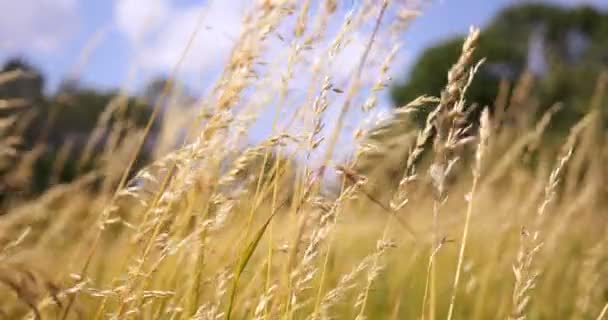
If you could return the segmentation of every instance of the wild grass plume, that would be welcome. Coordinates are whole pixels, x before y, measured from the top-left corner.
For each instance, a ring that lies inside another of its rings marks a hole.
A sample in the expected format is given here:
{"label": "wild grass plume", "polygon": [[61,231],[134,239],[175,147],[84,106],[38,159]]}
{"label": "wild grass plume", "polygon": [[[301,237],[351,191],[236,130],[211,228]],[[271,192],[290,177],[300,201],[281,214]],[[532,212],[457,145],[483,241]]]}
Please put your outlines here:
{"label": "wild grass plume", "polygon": [[[423,8],[401,0],[359,1],[343,10],[347,1],[286,1],[252,1],[222,72],[207,92],[185,106],[171,82],[164,85],[160,100],[142,126],[129,116],[131,101],[121,94],[111,100],[84,141],[65,142],[49,168],[50,187],[39,193],[6,192],[31,186],[33,165],[45,152],[44,139],[31,149],[21,148],[31,100],[0,99],[0,201],[0,319],[527,319],[608,319],[608,227],[604,164],[608,159],[603,127],[608,99],[606,72],[597,80],[591,106],[565,137],[547,142],[546,132],[562,105],[538,107],[530,92],[535,89],[534,76],[528,73],[511,82],[504,81],[493,105],[480,105],[466,96],[485,60],[475,54],[481,40],[479,28],[471,28],[447,74],[435,74],[445,85],[441,92],[427,92],[373,125],[353,124],[351,120],[372,117],[391,83],[392,67],[405,44],[397,42]],[[265,121],[268,134],[253,143],[249,136],[258,121]],[[28,76],[22,71],[0,73],[0,85]],[[342,63],[354,64],[347,75],[339,73]],[[70,170],[77,173],[69,183],[61,179]],[[423,126],[418,125],[420,113],[426,115]],[[175,75],[183,67],[176,60]]]}

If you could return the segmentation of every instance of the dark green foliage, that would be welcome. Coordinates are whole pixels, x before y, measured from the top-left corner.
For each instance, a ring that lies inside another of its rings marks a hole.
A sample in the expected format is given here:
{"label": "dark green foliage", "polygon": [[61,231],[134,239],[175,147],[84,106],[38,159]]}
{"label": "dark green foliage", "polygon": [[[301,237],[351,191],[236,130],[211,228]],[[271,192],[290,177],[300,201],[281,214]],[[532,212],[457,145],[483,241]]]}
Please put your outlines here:
{"label": "dark green foliage", "polygon": [[[81,154],[91,134],[110,105],[114,105],[113,112],[109,113],[108,121],[102,124],[102,137],[94,147],[93,153],[101,150],[106,141],[113,124],[119,121],[130,127],[144,128],[152,112],[151,106],[141,98],[121,95],[116,91],[102,91],[80,87],[75,81],[63,84],[56,95],[44,95],[44,76],[35,68],[22,59],[11,59],[5,63],[1,71],[21,70],[25,73],[22,77],[0,85],[0,99],[22,99],[27,101],[27,107],[16,110],[2,110],[0,117],[11,117],[15,115],[25,118],[26,113],[32,116],[25,125],[19,147],[21,154],[26,154],[31,150],[42,147],[43,151],[32,164],[32,180],[29,185],[8,187],[7,177],[20,165],[18,160],[13,165],[0,171],[0,193],[17,192],[24,194],[43,192],[51,183],[68,182],[94,168],[96,163],[78,163]],[[52,170],[60,149],[67,143],[71,143],[73,146],[59,176],[59,181],[51,181]],[[142,165],[141,160],[148,157],[145,149],[135,165]],[[155,133],[153,127],[151,137]]]}
{"label": "dark green foliage", "polygon": [[[492,106],[497,93],[501,78],[514,83],[525,70],[530,69],[536,76],[536,85],[533,91],[534,97],[538,99],[540,105],[539,114],[557,102],[564,102],[564,109],[556,118],[557,125],[551,129],[562,131],[577,120],[585,112],[593,92],[598,75],[608,66],[608,14],[589,7],[582,7],[570,9],[544,4],[526,4],[505,9],[481,32],[479,44],[475,54],[475,61],[485,56],[486,62],[480,70],[467,94],[467,101]],[[447,82],[447,71],[458,58],[463,39],[459,37],[446,41],[428,49],[422,54],[412,70],[407,81],[392,88],[392,96],[396,105],[401,106],[423,94],[438,95]],[[416,116],[421,119],[425,119],[425,112]],[[539,46],[536,50],[530,46]]]}
{"label": "dark green foliage", "polygon": [[124,108],[124,113],[119,111],[112,115],[110,123],[117,120],[117,114],[124,114],[124,119],[131,121],[135,126],[143,127],[151,114],[151,108],[140,100],[132,97],[117,98],[118,92],[100,92],[93,89],[79,89],[81,90],[60,95],[51,101],[52,105],[49,107],[57,108],[60,115],[56,120],[55,126],[59,129],[61,136],[67,133],[88,135],[95,126],[99,118],[110,103],[115,103],[122,104],[120,108]]}
{"label": "dark green foliage", "polygon": [[4,99],[15,98],[21,98],[26,97],[32,99],[37,99],[43,96],[44,79],[41,72],[21,58],[12,58],[5,63],[2,69],[3,72],[22,70],[25,74],[25,75],[17,79],[5,83],[0,86],[0,97]]}

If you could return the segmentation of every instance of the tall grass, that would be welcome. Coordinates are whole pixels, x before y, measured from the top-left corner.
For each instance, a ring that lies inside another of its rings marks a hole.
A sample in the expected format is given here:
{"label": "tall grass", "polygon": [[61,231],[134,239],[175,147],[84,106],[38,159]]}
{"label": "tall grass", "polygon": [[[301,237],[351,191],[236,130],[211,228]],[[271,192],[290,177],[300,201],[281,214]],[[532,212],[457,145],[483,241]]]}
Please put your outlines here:
{"label": "tall grass", "polygon": [[[516,84],[504,83],[494,105],[482,108],[466,100],[466,92],[480,63],[472,60],[479,31],[472,29],[459,58],[448,73],[445,89],[417,99],[374,126],[349,127],[349,115],[370,116],[390,79],[390,68],[400,47],[397,41],[417,11],[396,1],[362,1],[345,14],[342,2],[326,1],[261,1],[252,6],[222,72],[213,88],[185,114],[177,99],[165,99],[161,134],[155,138],[155,158],[136,174],[129,171],[146,144],[154,116],[142,130],[120,121],[106,121],[112,116],[120,117],[125,106],[119,96],[102,115],[87,145],[96,145],[103,134],[109,137],[101,150],[85,147],[80,161],[97,160],[95,169],[66,184],[56,184],[36,198],[7,202],[0,220],[0,317],[19,319],[421,319],[602,319],[606,317],[608,290],[608,233],[604,163],[608,156],[601,124],[608,76],[600,77],[587,116],[574,126],[560,148],[543,146],[544,133],[559,105],[534,121],[533,78],[525,73]],[[19,149],[20,113],[0,121],[0,165],[25,161],[36,153]],[[270,135],[254,145],[244,146],[255,120],[270,114]],[[431,109],[424,128],[415,127],[409,116],[421,107]],[[338,72],[344,60],[355,59],[353,73],[341,77]],[[12,177],[28,180],[32,172],[23,164]],[[69,149],[55,159],[54,171],[62,171]],[[356,57],[347,50],[350,42],[363,39]],[[22,74],[0,74],[0,82],[11,81]],[[186,138],[175,145],[184,123],[188,124]],[[0,102],[0,108],[19,106],[21,101]],[[163,94],[170,98],[179,94],[167,86]],[[356,147],[345,151],[351,132]]]}

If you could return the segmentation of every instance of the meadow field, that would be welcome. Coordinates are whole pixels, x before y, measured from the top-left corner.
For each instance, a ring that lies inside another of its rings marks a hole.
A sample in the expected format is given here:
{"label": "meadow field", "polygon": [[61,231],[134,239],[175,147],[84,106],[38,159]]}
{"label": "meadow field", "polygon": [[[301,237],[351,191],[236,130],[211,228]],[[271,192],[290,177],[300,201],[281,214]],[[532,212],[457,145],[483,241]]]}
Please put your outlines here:
{"label": "meadow field", "polygon": [[[460,54],[446,73],[435,75],[445,83],[442,91],[426,93],[371,124],[365,120],[377,113],[378,101],[391,85],[390,69],[401,49],[400,37],[419,12],[396,1],[363,1],[344,15],[335,1],[254,1],[224,68],[209,92],[185,107],[170,82],[165,83],[148,119],[138,127],[127,115],[127,99],[118,93],[106,107],[80,148],[61,145],[48,170],[49,187],[35,193],[3,191],[0,210],[0,319],[546,319],[608,319],[608,187],[608,134],[605,128],[608,99],[608,72],[587,81],[594,91],[580,118],[562,134],[547,134],[563,107],[559,100],[544,107],[534,98],[535,76],[525,72],[514,81],[502,81],[493,105],[479,105],[465,95],[483,61],[474,54],[479,41],[479,29],[473,27],[459,46]],[[46,143],[42,140],[31,148],[19,147],[29,117],[18,98],[0,101],[0,165],[2,182],[26,186],[33,178],[34,163]],[[1,85],[28,75],[18,70],[0,73]],[[250,141],[256,124],[264,116],[267,135]],[[76,161],[69,169],[77,173],[69,182],[60,179],[70,157]],[[352,41],[362,44],[362,50],[341,54]],[[353,65],[352,72],[339,74],[343,64]],[[61,120],[62,109],[53,116]]]}

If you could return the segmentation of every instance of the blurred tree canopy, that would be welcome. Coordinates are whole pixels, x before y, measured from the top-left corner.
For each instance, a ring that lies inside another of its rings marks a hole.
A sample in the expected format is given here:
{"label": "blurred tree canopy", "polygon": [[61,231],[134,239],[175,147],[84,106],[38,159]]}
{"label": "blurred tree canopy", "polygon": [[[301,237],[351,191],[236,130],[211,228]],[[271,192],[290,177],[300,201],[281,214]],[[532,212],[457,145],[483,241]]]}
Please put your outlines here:
{"label": "blurred tree canopy", "polygon": [[[509,7],[498,13],[482,31],[472,61],[487,60],[479,69],[466,93],[467,103],[479,105],[469,116],[471,121],[476,122],[478,112],[486,106],[506,125],[512,129],[503,136],[516,138],[520,133],[528,131],[538,118],[558,102],[562,104],[560,111],[554,114],[543,138],[542,152],[554,152],[557,140],[567,133],[570,127],[589,111],[596,88],[604,71],[608,70],[608,13],[589,7],[566,8],[547,4],[526,4]],[[371,129],[360,146],[360,155],[355,169],[380,182],[390,181],[395,185],[402,176],[406,161],[416,140],[417,128],[424,126],[428,114],[433,108],[434,103],[423,103],[416,111],[398,112],[389,120]],[[425,50],[414,63],[407,80],[390,88],[395,108],[403,107],[422,95],[439,97],[447,82],[447,73],[461,54],[464,37],[453,37]],[[380,191],[387,186],[385,182],[371,186],[369,192]],[[600,120],[608,127],[607,113],[602,111]],[[537,155],[528,156],[530,166]]]}
{"label": "blurred tree canopy", "polygon": [[[29,193],[37,193],[48,187],[50,183],[66,182],[94,167],[94,162],[77,166],[78,158],[84,149],[94,129],[99,125],[103,126],[100,139],[92,151],[100,150],[107,139],[113,124],[120,121],[134,128],[143,128],[151,114],[152,110],[149,102],[138,97],[128,96],[112,90],[104,91],[83,87],[76,81],[68,81],[61,85],[55,94],[47,95],[44,91],[45,76],[36,68],[22,58],[13,58],[6,61],[0,72],[20,71],[22,75],[14,79],[0,84],[0,101],[23,101],[22,105],[15,109],[7,108],[0,109],[0,118],[5,119],[17,116],[16,125],[19,129],[11,134],[20,139],[18,144],[19,154],[25,159],[27,154],[31,154],[31,181],[24,185],[14,179],[15,174],[24,163],[15,157],[12,164],[0,169],[0,195],[10,192]],[[70,144],[71,148],[63,169],[58,181],[49,181],[54,161],[58,160],[61,148],[65,148],[66,144]]]}
{"label": "blurred tree canopy", "polygon": [[[500,80],[516,82],[524,71],[530,71],[535,77],[535,85],[532,93],[539,103],[539,112],[543,112],[554,103],[562,102],[565,106],[555,119],[554,128],[561,131],[577,120],[587,108],[599,74],[608,67],[608,13],[586,6],[571,9],[545,4],[528,4],[510,7],[499,13],[488,26],[481,30],[479,44],[475,52],[476,60],[486,57],[486,62],[480,69],[467,93],[467,100],[491,107],[497,96]],[[438,95],[447,81],[447,72],[460,54],[463,38],[459,36],[427,49],[415,63],[407,81],[392,88],[391,94],[396,105],[401,107],[422,94]],[[422,112],[416,118],[420,121],[424,121],[426,113]]]}
{"label": "blurred tree canopy", "polygon": [[[101,156],[108,147],[113,158],[118,141],[132,140],[131,133],[140,133],[150,119],[155,105],[159,105],[158,118],[168,117],[164,111],[171,106],[190,106],[196,101],[184,85],[161,75],[152,79],[143,87],[138,97],[114,90],[103,90],[87,87],[72,79],[65,80],[53,94],[44,93],[45,78],[41,71],[22,58],[14,58],[7,61],[0,69],[0,73],[20,70],[20,76],[0,84],[0,103],[13,100],[23,102],[16,108],[0,107],[0,129],[3,119],[16,118],[19,124],[12,126],[14,130],[7,134],[0,130],[0,148],[2,147],[2,139],[9,135],[19,140],[14,157],[5,162],[0,156],[0,208],[5,204],[2,200],[26,199],[42,192],[54,184],[72,181],[95,169],[103,168],[107,161]],[[246,148],[253,155],[235,178],[235,184],[255,185],[263,168],[264,173],[262,183],[268,183],[278,176],[283,190],[291,196],[292,192],[289,181],[293,180],[293,162],[272,149],[260,151],[255,148]],[[146,137],[146,143],[137,157],[132,173],[148,163],[158,150],[158,145],[163,143],[161,135],[161,121],[155,121]],[[230,170],[231,162],[227,160],[225,170]],[[122,175],[123,165],[115,168]],[[230,156],[237,158],[240,151]],[[278,163],[279,173],[275,168]]]}

